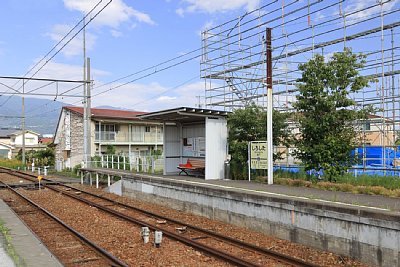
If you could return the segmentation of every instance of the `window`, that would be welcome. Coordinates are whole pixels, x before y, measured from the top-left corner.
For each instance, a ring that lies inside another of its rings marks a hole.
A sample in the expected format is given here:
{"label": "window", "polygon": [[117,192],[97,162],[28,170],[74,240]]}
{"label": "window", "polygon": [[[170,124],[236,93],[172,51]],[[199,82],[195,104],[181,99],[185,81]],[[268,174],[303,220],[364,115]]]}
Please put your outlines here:
{"label": "window", "polygon": [[363,123],[362,128],[364,131],[368,131],[371,130],[371,123],[368,121],[367,121]]}
{"label": "window", "polygon": [[27,137],[29,138],[25,138],[27,144],[34,144],[34,140],[36,140],[32,137]]}
{"label": "window", "polygon": [[147,133],[151,132],[151,127],[150,126],[146,126],[145,128],[145,132],[147,132]]}
{"label": "window", "polygon": [[144,140],[144,131],[146,130],[144,126],[132,125],[131,140],[131,141],[136,142],[143,142]]}
{"label": "window", "polygon": [[115,141],[115,137],[116,135],[115,131],[116,127],[114,124],[104,124],[96,123],[95,128],[95,138],[96,140],[109,141]]}

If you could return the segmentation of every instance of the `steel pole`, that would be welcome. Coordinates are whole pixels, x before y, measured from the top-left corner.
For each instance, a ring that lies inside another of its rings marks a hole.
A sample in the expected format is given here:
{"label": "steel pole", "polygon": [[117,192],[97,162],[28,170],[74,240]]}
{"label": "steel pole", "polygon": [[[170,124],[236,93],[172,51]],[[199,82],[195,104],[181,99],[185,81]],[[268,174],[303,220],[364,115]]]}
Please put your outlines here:
{"label": "steel pole", "polygon": [[21,123],[22,133],[22,163],[25,168],[26,161],[25,148],[25,107],[24,94],[24,90],[25,80],[23,80],[22,91],[22,119]]}
{"label": "steel pole", "polygon": [[87,134],[86,139],[86,153],[85,158],[87,163],[86,167],[88,168],[92,167],[90,166],[91,154],[91,120],[91,90],[90,69],[90,58],[87,58],[86,66],[87,68],[87,72],[86,79],[87,77],[86,86],[86,130],[87,128],[86,133]]}
{"label": "steel pole", "polygon": [[273,137],[272,118],[273,106],[272,83],[272,47],[271,43],[272,37],[272,32],[271,28],[266,28],[266,54],[267,84],[267,133],[268,157],[267,161],[268,165],[268,169],[267,173],[268,179],[268,184],[273,184],[273,140],[272,142]]}

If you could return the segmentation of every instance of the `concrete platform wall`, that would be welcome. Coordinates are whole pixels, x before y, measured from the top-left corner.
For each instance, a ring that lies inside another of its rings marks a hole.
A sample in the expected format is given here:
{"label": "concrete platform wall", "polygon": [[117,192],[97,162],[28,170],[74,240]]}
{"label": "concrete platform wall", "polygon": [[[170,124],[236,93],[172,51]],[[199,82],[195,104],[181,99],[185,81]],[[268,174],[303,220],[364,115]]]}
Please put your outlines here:
{"label": "concrete platform wall", "polygon": [[250,194],[237,191],[229,191],[203,186],[194,186],[172,181],[167,182],[155,179],[147,180],[131,178],[123,178],[122,185],[122,195],[163,205],[184,211],[233,224],[246,227],[269,235],[355,258],[365,263],[379,266],[400,267],[400,216],[389,212],[374,211],[367,209],[337,206],[330,204],[323,205],[312,201],[301,201],[255,194]]}

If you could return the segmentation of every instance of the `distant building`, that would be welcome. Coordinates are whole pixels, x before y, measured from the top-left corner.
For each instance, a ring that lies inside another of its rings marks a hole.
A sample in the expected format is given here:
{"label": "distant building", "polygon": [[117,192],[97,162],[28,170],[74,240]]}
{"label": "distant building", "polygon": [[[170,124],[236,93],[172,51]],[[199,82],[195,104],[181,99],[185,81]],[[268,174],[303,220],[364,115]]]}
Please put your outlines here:
{"label": "distant building", "polygon": [[53,137],[40,137],[38,141],[41,145],[42,144],[48,145],[52,143],[54,139]]}
{"label": "distant building", "polygon": [[[163,138],[163,131],[162,124],[141,120],[136,116],[146,114],[143,112],[109,109],[105,109],[91,108],[91,127],[90,131],[91,139],[91,156],[106,154],[108,144],[114,146],[115,150],[117,154],[135,155],[147,155],[151,153],[155,150],[162,150]],[[55,152],[56,160],[58,169],[71,168],[81,163],[84,156],[84,144],[83,117],[84,111],[82,107],[76,107],[68,106],[62,108],[59,119],[54,138]]]}
{"label": "distant building", "polygon": [[[396,139],[393,120],[376,115],[370,113],[367,118],[368,119],[358,121],[354,124],[357,135],[357,140],[359,144],[359,147],[368,147],[375,146],[391,148],[395,147],[395,139]],[[288,148],[283,146],[274,146],[274,152],[278,152],[282,154],[283,159],[276,160],[275,163],[279,164],[283,164],[294,165],[301,163],[293,154],[296,148],[292,146]],[[296,135],[300,134],[299,124],[293,120],[288,120],[288,127],[291,134]]]}
{"label": "distant building", "polygon": [[[22,130],[18,129],[0,129],[0,158],[8,158],[10,159],[16,156],[23,146],[23,134]],[[47,145],[39,144],[39,138],[40,134],[30,130],[25,130],[25,151],[34,150],[38,150],[45,149]]]}
{"label": "distant building", "polygon": [[360,133],[361,143],[367,146],[384,146],[389,147],[394,145],[396,137],[394,135],[395,133],[393,120],[376,115],[370,114],[367,120],[361,121],[358,122],[358,130]]}

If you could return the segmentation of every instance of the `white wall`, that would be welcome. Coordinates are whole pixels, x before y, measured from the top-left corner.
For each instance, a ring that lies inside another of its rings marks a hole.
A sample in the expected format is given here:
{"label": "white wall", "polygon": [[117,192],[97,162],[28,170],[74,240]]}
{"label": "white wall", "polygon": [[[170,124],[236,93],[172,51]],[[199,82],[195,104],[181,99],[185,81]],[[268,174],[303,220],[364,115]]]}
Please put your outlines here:
{"label": "white wall", "polygon": [[205,141],[205,123],[203,122],[200,124],[196,124],[184,125],[182,128],[182,139],[186,138],[191,139],[192,143],[192,147],[188,146],[189,147],[182,146],[182,162],[180,163],[186,163],[188,158],[199,157],[204,157],[205,153],[205,147],[204,143],[202,144],[200,143]]}
{"label": "white wall", "polygon": [[[25,145],[29,146],[30,145],[37,145],[38,143],[38,135],[33,134],[29,132],[26,132],[25,135]],[[22,133],[18,135],[17,135],[15,139],[15,145],[22,145]]]}
{"label": "white wall", "polygon": [[0,150],[8,151],[7,152],[7,158],[10,159],[11,159],[12,155],[12,151],[11,147],[8,147],[10,146],[0,144]]}
{"label": "white wall", "polygon": [[224,179],[224,161],[226,160],[227,152],[227,123],[226,119],[222,118],[211,118],[207,117],[206,120],[206,169],[205,178],[206,180],[213,179]]}

